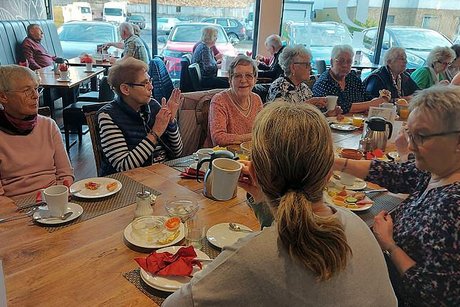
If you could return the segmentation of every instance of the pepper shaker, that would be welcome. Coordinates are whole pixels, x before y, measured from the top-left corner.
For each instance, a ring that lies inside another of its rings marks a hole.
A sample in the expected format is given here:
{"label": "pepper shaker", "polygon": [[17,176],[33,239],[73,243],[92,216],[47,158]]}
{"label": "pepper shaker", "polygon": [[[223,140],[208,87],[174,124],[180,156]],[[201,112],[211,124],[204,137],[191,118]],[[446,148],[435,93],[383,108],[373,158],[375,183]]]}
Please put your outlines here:
{"label": "pepper shaker", "polygon": [[136,208],[134,213],[134,217],[137,218],[143,216],[153,215],[153,209],[151,206],[151,193],[148,191],[141,191],[136,194]]}

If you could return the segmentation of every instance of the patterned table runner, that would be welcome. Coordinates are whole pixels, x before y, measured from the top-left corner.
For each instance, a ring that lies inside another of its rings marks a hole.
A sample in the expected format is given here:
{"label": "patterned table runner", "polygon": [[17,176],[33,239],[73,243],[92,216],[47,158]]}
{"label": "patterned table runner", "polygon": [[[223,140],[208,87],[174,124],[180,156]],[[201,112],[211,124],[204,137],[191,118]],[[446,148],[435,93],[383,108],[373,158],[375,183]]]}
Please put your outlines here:
{"label": "patterned table runner", "polygon": [[370,227],[372,227],[374,223],[374,218],[380,211],[384,210],[390,213],[396,209],[403,200],[397,197],[385,193],[385,194],[378,195],[374,197],[371,196],[371,198],[374,202],[373,206],[369,210],[363,211],[355,211],[356,214],[365,221],[366,224]]}
{"label": "patterned table runner", "polygon": [[[142,184],[120,173],[117,173],[106,177],[115,179],[121,182],[123,188],[117,193],[107,197],[95,199],[86,199],[73,197],[71,202],[81,205],[83,208],[83,214],[78,218],[67,223],[54,226],[48,225],[43,225],[49,232],[53,232],[57,230],[61,229],[70,225],[76,224],[127,206],[136,202],[136,193],[144,189],[157,196],[161,194],[161,193]],[[35,195],[31,195],[14,201],[19,208],[35,202]]]}
{"label": "patterned table runner", "polygon": [[179,171],[180,172],[184,172],[186,168],[190,166],[192,163],[197,162],[194,155],[190,155],[182,157],[176,159],[163,162],[163,164],[167,165]]}

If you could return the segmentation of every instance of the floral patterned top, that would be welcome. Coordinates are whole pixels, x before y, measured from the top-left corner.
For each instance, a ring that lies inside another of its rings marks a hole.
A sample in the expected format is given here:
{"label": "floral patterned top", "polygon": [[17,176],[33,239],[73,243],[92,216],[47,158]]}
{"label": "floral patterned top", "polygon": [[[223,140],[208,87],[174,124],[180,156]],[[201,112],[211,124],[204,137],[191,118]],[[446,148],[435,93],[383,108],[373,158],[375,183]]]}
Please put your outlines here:
{"label": "floral patterned top", "polygon": [[393,285],[405,303],[410,305],[443,306],[460,306],[460,300],[460,182],[434,188],[425,193],[427,187],[431,177],[430,173],[418,170],[415,166],[415,162],[411,161],[401,164],[390,163],[374,160],[371,164],[369,175],[366,180],[376,183],[395,193],[409,193],[409,197],[396,209],[394,217],[394,240],[417,264],[408,270],[402,277],[398,274],[391,279],[397,281],[397,285]]}
{"label": "floral patterned top", "polygon": [[308,85],[303,82],[296,86],[292,82],[289,78],[285,77],[279,77],[271,84],[269,89],[267,98],[267,102],[273,101],[277,98],[283,98],[285,101],[295,103],[303,103],[311,98],[312,98],[313,94]]}

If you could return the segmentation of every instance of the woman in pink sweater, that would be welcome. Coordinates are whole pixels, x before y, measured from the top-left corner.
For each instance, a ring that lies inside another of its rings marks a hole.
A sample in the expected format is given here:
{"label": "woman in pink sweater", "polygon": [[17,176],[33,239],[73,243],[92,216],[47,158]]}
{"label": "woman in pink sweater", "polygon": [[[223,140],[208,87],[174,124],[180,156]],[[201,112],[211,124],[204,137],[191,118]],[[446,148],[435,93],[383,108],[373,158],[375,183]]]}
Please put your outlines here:
{"label": "woman in pink sweater", "polygon": [[38,79],[34,72],[28,68],[15,65],[0,66],[0,194],[0,198],[4,196],[11,197],[26,194],[54,184],[70,184],[74,181],[73,171],[63,144],[61,134],[57,125],[51,118],[43,117],[37,114],[40,93]]}
{"label": "woman in pink sweater", "polygon": [[263,107],[261,99],[257,94],[251,93],[257,79],[257,67],[251,58],[240,54],[231,64],[229,70],[229,75],[230,89],[221,92],[215,95],[211,101],[209,113],[209,127],[208,138],[204,145],[208,147],[217,145],[224,146],[234,144],[239,144],[251,139],[251,132],[254,121],[257,114]]}

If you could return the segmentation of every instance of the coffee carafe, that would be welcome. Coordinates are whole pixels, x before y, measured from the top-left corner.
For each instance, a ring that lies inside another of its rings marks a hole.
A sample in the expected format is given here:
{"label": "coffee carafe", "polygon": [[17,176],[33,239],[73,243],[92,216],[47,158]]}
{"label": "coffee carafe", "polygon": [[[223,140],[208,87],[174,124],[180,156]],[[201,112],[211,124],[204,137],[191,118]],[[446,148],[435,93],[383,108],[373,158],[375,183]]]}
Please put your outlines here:
{"label": "coffee carafe", "polygon": [[391,138],[393,127],[392,123],[387,121],[382,117],[371,117],[366,121],[367,127],[364,137],[370,140],[370,150],[374,150],[378,148],[384,151],[386,147],[387,141],[390,137]]}
{"label": "coffee carafe", "polygon": [[205,162],[209,162],[209,166],[208,169],[205,174],[204,179],[204,187],[203,194],[207,197],[213,199],[215,198],[212,194],[212,182],[213,178],[212,174],[213,170],[212,171],[213,160],[217,158],[226,158],[235,160],[239,159],[233,153],[227,150],[219,150],[212,153],[211,153],[209,158],[205,158],[198,162],[197,167],[197,181],[201,181],[199,179],[199,171]]}

